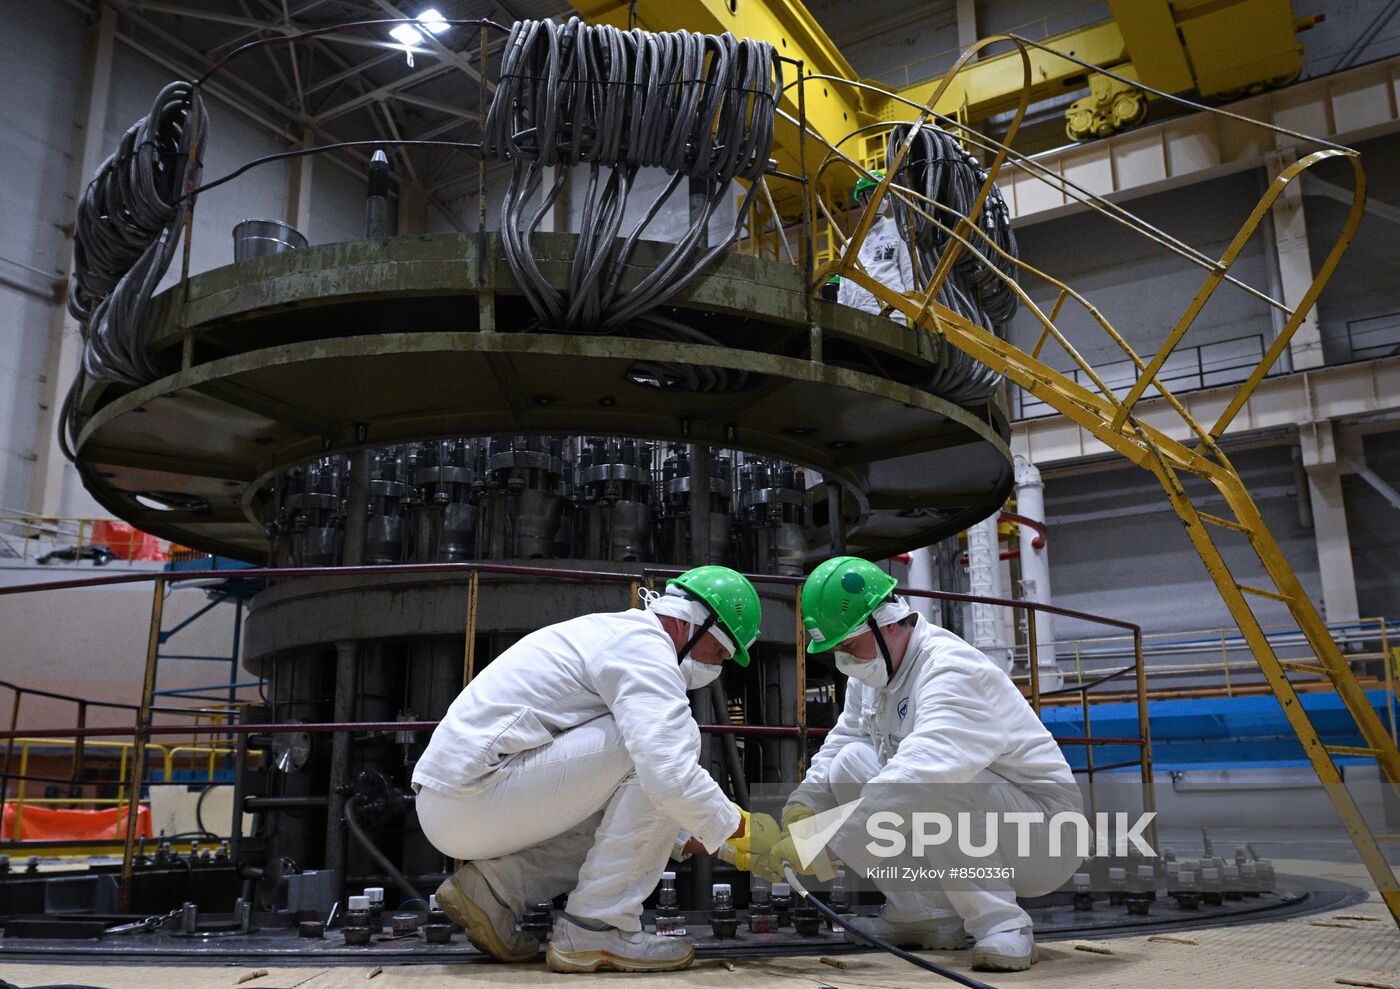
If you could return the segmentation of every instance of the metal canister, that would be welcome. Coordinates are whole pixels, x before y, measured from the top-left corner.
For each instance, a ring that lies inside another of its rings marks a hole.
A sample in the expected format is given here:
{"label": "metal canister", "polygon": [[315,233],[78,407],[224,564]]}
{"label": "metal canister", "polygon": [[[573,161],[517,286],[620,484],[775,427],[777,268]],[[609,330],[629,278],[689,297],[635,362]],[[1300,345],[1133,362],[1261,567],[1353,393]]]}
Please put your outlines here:
{"label": "metal canister", "polygon": [[261,257],[284,253],[306,248],[308,244],[306,237],[290,225],[276,220],[245,219],[236,225],[233,229],[235,262],[239,263]]}

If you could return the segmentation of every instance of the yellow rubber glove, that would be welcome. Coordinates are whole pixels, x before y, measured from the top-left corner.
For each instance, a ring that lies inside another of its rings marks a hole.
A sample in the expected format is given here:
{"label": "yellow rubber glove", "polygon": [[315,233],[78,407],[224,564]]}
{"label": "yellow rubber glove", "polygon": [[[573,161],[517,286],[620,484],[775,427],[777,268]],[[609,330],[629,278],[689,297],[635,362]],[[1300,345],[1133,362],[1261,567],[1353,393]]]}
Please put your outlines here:
{"label": "yellow rubber glove", "polygon": [[785,878],[782,868],[783,862],[788,862],[797,874],[814,876],[825,881],[834,877],[834,870],[825,851],[820,852],[814,860],[803,867],[790,830],[793,824],[815,816],[816,812],[806,805],[799,803],[791,803],[784,809],[782,823],[782,834],[769,850],[765,860],[754,865],[752,871],[772,881],[781,881]]}
{"label": "yellow rubber glove", "polygon": [[781,821],[784,832],[788,831],[795,822],[815,816],[816,812],[805,804],[794,802],[788,804],[783,811]]}
{"label": "yellow rubber glove", "polygon": [[777,822],[769,815],[760,813],[752,814],[735,805],[741,816],[740,828],[725,843],[719,854],[722,859],[730,862],[743,871],[749,871],[754,860],[765,856],[781,836],[781,830]]}

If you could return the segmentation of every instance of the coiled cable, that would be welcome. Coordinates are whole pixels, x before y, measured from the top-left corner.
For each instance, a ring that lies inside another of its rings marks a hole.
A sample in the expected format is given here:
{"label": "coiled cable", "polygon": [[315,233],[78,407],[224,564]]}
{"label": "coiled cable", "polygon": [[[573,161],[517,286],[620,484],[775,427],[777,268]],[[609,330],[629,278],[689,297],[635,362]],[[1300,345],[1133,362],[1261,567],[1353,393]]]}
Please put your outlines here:
{"label": "coiled cable", "polygon": [[176,81],[161,89],[149,113],[127,129],[115,153],[106,159],[87,186],[79,204],[74,239],[74,274],[69,287],[68,310],[82,325],[84,344],[82,368],[88,380],[141,385],[155,379],[162,371],[147,355],[143,325],[151,295],[173,259],[189,204],[184,195],[187,183],[198,184],[207,133],[202,99],[189,82]]}
{"label": "coiled cable", "polygon": [[[505,256],[541,326],[559,333],[627,332],[670,340],[714,341],[651,313],[695,278],[737,238],[773,146],[775,101],[781,89],[781,67],[770,44],[688,32],[654,33],[587,24],[573,17],[568,22],[522,21],[514,25],[502,57],[499,83],[487,115],[481,147],[485,156],[512,162],[513,172],[501,205],[500,227]],[[555,288],[542,272],[531,240],[577,168],[587,168],[578,240],[566,292]],[[623,287],[628,262],[639,240],[686,178],[693,196],[688,226],[663,257],[634,284]],[[642,168],[663,168],[671,177],[630,228],[624,232],[629,197]],[[709,224],[736,179],[750,183],[731,230],[715,244],[708,243]],[[733,388],[743,378],[716,369],[691,369],[673,374],[683,388]],[[547,189],[543,179],[550,168],[556,171]]]}
{"label": "coiled cable", "polygon": [[[919,284],[928,285],[957,223],[971,214],[987,174],[975,157],[962,147],[952,133],[927,124],[913,131],[909,152],[892,180],[935,205],[917,204],[924,212],[902,198],[891,196],[892,212],[899,230],[914,257]],[[1008,209],[999,189],[993,184],[967,238],[988,260],[962,250],[939,290],[936,301],[961,316],[1003,337],[1019,303],[1007,280],[1017,279],[1017,249]],[[1001,376],[940,338],[937,342],[937,368],[925,388],[961,405],[985,402],[1000,384]],[[892,160],[915,124],[894,126],[889,136],[888,160]],[[1006,254],[985,248],[990,242]]]}

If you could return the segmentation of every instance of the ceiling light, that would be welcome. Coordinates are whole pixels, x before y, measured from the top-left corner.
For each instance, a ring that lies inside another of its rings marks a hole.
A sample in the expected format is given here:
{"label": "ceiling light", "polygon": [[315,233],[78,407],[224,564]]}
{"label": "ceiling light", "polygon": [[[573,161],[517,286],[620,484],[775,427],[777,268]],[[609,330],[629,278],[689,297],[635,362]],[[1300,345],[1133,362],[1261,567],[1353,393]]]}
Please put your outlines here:
{"label": "ceiling light", "polygon": [[389,33],[392,38],[407,47],[414,47],[423,41],[423,36],[419,31],[409,24],[401,24],[392,28]]}
{"label": "ceiling light", "polygon": [[418,15],[417,22],[434,34],[439,34],[449,29],[451,25],[447,23],[443,15],[435,8],[429,8]]}

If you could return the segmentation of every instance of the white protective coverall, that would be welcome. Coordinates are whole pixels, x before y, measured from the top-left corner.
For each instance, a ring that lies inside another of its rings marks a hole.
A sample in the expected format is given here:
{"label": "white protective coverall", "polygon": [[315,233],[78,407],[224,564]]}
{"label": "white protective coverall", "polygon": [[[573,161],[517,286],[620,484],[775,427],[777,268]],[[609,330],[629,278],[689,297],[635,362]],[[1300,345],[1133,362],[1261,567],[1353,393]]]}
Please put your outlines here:
{"label": "white protective coverall", "polygon": [[492,661],[457,697],[433,735],[413,774],[420,823],[427,838],[444,855],[475,862],[498,896],[519,916],[527,905],[568,892],[567,913],[638,932],[643,899],[654,889],[681,828],[692,834],[715,852],[739,826],[740,814],[698,761],[701,734],[691,715],[676,648],[654,613],[634,608],[625,612],[587,615],[531,632]]}
{"label": "white protective coverall", "polygon": [[[887,899],[885,919],[902,922],[959,914],[973,938],[1032,925],[1014,897],[1042,895],[1060,887],[1078,867],[1073,828],[1066,828],[1062,854],[1049,857],[1047,823],[1029,826],[1029,855],[1017,856],[1017,827],[1002,821],[995,855],[969,858],[954,839],[933,846],[921,858],[908,854],[892,859],[875,858],[868,850],[867,818],[878,811],[895,811],[906,823],[902,830],[907,839],[912,813],[942,813],[957,825],[959,812],[967,812],[972,846],[981,849],[986,839],[986,813],[1042,813],[1046,823],[1059,812],[1083,812],[1082,795],[1057,744],[1002,668],[962,639],[919,616],[904,657],[889,686],[877,690],[848,677],[843,711],[790,800],[819,812],[863,797],[861,805],[828,844],[859,875],[893,864],[900,867],[892,877],[877,870],[872,877]],[[972,867],[983,874],[911,883],[902,868],[912,865],[942,870]],[[992,871],[1014,869],[1014,879],[988,877]]]}
{"label": "white protective coverall", "polygon": [[[860,263],[871,277],[892,289],[902,292],[910,291],[914,284],[911,255],[892,216],[888,212],[875,219],[858,253]],[[837,301],[841,304],[872,313],[878,313],[884,305],[872,294],[848,277],[843,277],[840,282]],[[897,321],[904,322],[904,316],[896,311],[891,316]]]}

